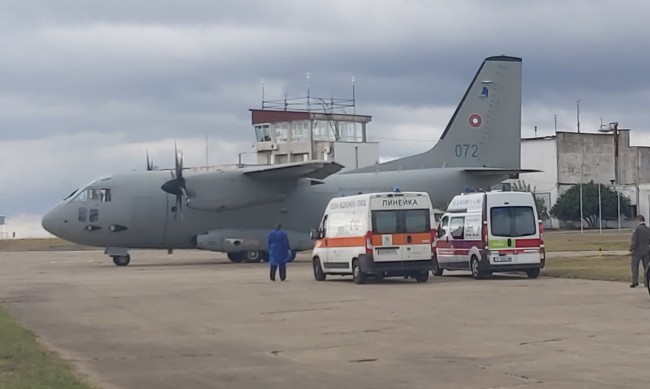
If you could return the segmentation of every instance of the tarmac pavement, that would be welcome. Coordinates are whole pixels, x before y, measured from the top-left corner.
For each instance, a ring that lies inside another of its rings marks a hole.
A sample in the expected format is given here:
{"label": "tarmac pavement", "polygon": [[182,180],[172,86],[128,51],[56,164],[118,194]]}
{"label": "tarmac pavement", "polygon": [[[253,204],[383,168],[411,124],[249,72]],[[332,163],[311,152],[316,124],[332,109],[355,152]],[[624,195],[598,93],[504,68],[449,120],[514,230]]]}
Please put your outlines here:
{"label": "tarmac pavement", "polygon": [[393,279],[356,286],[349,278],[333,277],[324,282],[314,282],[309,261],[304,254],[288,267],[288,282],[270,282],[265,264],[231,264],[219,254],[197,251],[177,252],[170,256],[161,251],[132,251],[132,265],[119,269],[101,251],[0,253],[0,303],[47,344],[103,388],[547,388],[642,388],[650,384],[650,295],[642,288],[630,289],[626,283],[540,278],[535,280],[509,275],[478,281],[461,274],[431,279],[424,285],[411,280]]}

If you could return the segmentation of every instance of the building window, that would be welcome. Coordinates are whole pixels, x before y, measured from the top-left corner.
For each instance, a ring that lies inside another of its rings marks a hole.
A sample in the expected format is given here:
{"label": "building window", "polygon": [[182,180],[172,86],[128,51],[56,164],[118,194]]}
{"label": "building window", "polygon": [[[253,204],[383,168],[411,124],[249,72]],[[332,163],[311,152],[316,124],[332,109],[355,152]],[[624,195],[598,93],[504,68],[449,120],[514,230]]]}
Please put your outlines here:
{"label": "building window", "polygon": [[279,122],[274,125],[275,142],[287,142],[289,134],[289,123],[285,122]]}
{"label": "building window", "polygon": [[339,126],[340,140],[346,142],[362,142],[362,128],[361,123],[349,122],[339,122]]}
{"label": "building window", "polygon": [[255,128],[257,142],[270,142],[271,138],[268,124],[263,124],[265,125],[256,125]]}
{"label": "building window", "polygon": [[292,133],[291,137],[293,141],[305,141],[309,139],[309,121],[299,121],[292,123]]}
{"label": "building window", "polygon": [[330,121],[314,121],[314,128],[313,130],[314,140],[318,140],[335,141],[335,131],[334,122]]}

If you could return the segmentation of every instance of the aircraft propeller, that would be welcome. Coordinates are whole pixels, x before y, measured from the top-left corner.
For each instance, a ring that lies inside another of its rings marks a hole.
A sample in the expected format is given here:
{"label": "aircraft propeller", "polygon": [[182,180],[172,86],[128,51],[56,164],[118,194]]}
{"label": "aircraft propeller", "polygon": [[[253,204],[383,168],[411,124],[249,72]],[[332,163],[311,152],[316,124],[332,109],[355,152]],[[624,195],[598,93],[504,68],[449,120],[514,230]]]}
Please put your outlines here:
{"label": "aircraft propeller", "polygon": [[148,150],[146,153],[147,167],[147,171],[152,171],[153,169],[153,160],[150,160],[148,153]]}
{"label": "aircraft propeller", "polygon": [[185,179],[183,176],[183,159],[181,155],[179,160],[179,154],[177,149],[175,145],[175,171],[172,172],[172,179],[164,183],[161,187],[166,193],[172,194],[176,196],[176,211],[175,216],[182,211],[182,198],[186,193],[186,186]]}

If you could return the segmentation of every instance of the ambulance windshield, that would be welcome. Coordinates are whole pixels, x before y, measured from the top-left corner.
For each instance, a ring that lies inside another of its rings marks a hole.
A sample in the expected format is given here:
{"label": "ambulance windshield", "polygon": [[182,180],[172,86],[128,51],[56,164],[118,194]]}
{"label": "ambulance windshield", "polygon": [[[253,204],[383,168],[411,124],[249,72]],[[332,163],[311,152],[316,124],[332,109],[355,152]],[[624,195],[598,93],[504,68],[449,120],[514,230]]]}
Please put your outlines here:
{"label": "ambulance windshield", "polygon": [[536,226],[534,214],[532,207],[528,206],[514,206],[512,207],[494,207],[490,209],[491,224],[490,222],[491,232],[492,236],[513,237],[517,237],[533,235],[536,233]]}
{"label": "ambulance windshield", "polygon": [[373,233],[385,234],[400,233],[417,233],[430,232],[431,227],[430,214],[428,209],[412,209],[408,210],[390,210],[372,211]]}

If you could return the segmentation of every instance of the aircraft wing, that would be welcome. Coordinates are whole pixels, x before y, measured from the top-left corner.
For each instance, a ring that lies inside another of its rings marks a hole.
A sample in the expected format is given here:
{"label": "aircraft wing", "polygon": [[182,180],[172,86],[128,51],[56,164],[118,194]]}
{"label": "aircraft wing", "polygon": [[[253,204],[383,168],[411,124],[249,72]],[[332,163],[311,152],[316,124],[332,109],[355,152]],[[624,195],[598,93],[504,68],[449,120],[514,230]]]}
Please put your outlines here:
{"label": "aircraft wing", "polygon": [[244,174],[257,179],[281,180],[307,178],[318,179],[323,179],[341,170],[344,166],[333,161],[316,160],[308,161],[284,164],[278,165],[264,166],[247,170]]}
{"label": "aircraft wing", "polygon": [[541,170],[531,169],[512,169],[490,168],[482,168],[467,168],[463,169],[464,172],[469,173],[476,176],[481,176],[486,177],[498,175],[507,175],[511,178],[518,178],[519,174],[526,173],[537,173],[542,172]]}
{"label": "aircraft wing", "polygon": [[533,173],[542,172],[541,170],[533,169],[512,169],[490,168],[466,168],[462,171],[479,175],[497,175],[510,174]]}

